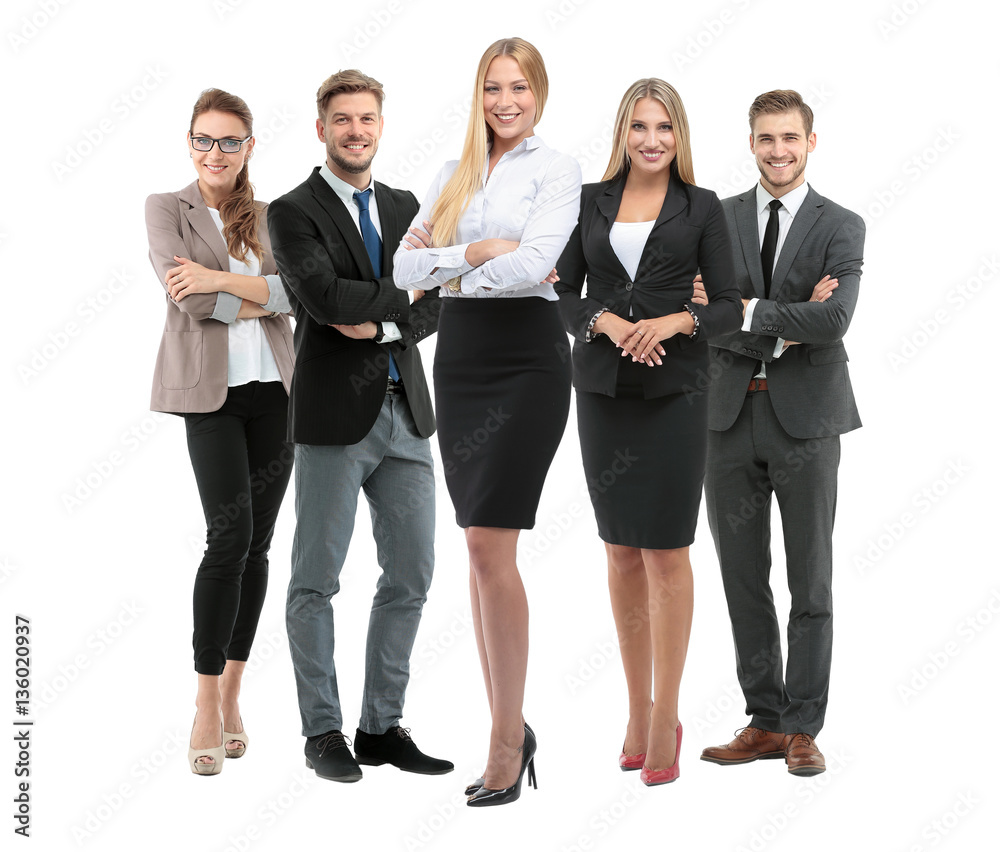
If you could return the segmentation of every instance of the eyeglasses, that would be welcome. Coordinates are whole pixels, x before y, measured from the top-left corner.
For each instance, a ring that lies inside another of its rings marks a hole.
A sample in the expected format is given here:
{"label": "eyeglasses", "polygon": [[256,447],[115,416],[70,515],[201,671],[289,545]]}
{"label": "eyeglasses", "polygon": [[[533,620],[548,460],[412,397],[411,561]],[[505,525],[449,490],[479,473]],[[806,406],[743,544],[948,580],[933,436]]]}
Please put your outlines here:
{"label": "eyeglasses", "polygon": [[199,136],[190,138],[191,147],[196,150],[202,152],[210,152],[217,142],[221,153],[231,154],[239,152],[244,144],[252,138],[250,136],[241,140],[229,138],[218,139]]}

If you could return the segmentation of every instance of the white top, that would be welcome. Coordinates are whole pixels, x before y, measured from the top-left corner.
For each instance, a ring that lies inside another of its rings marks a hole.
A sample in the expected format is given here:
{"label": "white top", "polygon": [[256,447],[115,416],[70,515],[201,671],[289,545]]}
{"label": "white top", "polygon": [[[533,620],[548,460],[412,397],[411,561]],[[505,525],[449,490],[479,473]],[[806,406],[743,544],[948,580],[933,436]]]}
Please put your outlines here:
{"label": "white top", "polygon": [[[778,210],[778,235],[774,261],[776,265],[784,242],[795,216],[803,203],[809,188],[807,182],[787,193],[780,199],[782,205]],[[770,214],[769,203],[775,200],[759,181],[756,187],[759,247],[762,248],[765,231]],[[758,298],[750,299],[746,306],[742,331],[751,332],[751,325],[754,311]],[[778,337],[772,355],[775,359],[780,357],[784,349],[785,339]],[[761,369],[755,377],[766,377],[766,366],[762,361]]]}
{"label": "white top", "polygon": [[[441,295],[485,298],[538,296],[554,302],[557,298],[553,285],[539,283],[550,274],[578,221],[582,175],[576,159],[548,148],[538,136],[530,136],[500,158],[487,180],[488,156],[483,166],[483,185],[476,193],[459,222],[455,246],[409,250],[404,239],[394,255],[394,281],[402,290],[431,289],[461,275],[460,293],[441,286]],[[492,238],[519,241],[519,248],[474,268],[467,261],[464,254],[471,243]],[[442,190],[459,163],[451,160],[440,170],[410,227],[422,228]]]}
{"label": "white top", "polygon": [[[320,174],[326,181],[344,204],[363,238],[360,222],[360,209],[354,197],[354,193],[359,191],[333,173],[328,164],[324,161],[320,168]],[[382,234],[377,202],[375,182],[372,178],[367,189],[371,189],[369,200],[369,217],[381,240]],[[391,321],[382,321],[383,336],[382,345],[402,339],[396,323]]]}
{"label": "white top", "polygon": [[[228,387],[235,387],[254,381],[266,382],[282,380],[269,344],[257,318],[245,319],[236,319],[228,325]],[[254,254],[248,253],[247,263],[229,255],[229,269],[230,273],[260,277],[260,261]],[[209,206],[208,210],[221,234],[224,226],[219,211]]]}
{"label": "white top", "polygon": [[644,249],[650,233],[655,224],[655,220],[640,222],[613,222],[610,233],[610,244],[629,277],[634,283],[638,266]]}

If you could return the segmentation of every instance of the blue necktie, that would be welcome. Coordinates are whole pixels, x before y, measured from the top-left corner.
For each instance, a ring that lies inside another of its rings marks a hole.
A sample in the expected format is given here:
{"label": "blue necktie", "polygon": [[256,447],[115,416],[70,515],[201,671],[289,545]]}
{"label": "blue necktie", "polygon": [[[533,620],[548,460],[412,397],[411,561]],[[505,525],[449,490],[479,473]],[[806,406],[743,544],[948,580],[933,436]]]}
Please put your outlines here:
{"label": "blue necktie", "polygon": [[[376,278],[381,277],[382,273],[381,255],[382,243],[378,233],[371,220],[369,208],[371,188],[363,192],[355,191],[353,197],[359,208],[359,220],[362,237]],[[390,351],[389,376],[393,381],[400,381],[400,372]]]}

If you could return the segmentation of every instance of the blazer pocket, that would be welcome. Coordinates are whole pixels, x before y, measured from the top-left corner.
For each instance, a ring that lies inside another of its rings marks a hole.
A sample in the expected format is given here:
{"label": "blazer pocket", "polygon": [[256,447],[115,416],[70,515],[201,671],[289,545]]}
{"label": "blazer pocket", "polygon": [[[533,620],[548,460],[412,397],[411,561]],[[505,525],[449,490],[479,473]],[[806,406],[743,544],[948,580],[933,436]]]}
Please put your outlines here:
{"label": "blazer pocket", "polygon": [[839,343],[809,350],[809,360],[811,365],[823,365],[841,362],[845,362],[849,360],[844,344]]}
{"label": "blazer pocket", "polygon": [[165,389],[180,390],[193,388],[199,383],[202,372],[203,348],[203,334],[200,330],[189,332],[165,332],[163,336],[163,352],[160,382]]}

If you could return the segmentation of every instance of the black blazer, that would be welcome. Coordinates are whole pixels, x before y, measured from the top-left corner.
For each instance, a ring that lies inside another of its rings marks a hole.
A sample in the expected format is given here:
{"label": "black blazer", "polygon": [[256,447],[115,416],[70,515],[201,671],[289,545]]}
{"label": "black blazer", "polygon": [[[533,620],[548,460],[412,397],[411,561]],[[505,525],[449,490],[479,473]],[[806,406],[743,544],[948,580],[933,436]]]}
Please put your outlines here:
{"label": "black blazer", "polygon": [[419,206],[413,194],[375,182],[383,248],[381,277],[376,279],[360,233],[345,206],[316,168],[307,180],[270,204],[268,222],[272,249],[296,318],[294,338],[297,367],[292,379],[289,409],[289,440],[300,444],[347,445],[361,441],[373,426],[385,397],[389,363],[384,344],[348,338],[328,324],[359,324],[369,320],[396,322],[403,338],[388,345],[397,363],[417,430],[424,438],[433,434],[436,425],[423,367],[415,343],[436,330],[440,305],[436,289],[410,306],[407,294],[394,286],[392,275],[393,254]]}
{"label": "black blazer", "polygon": [[[721,205],[714,192],[683,183],[675,174],[642,254],[635,282],[631,281],[610,244],[610,231],[619,209],[625,183],[624,177],[582,187],[580,219],[557,265],[560,281],[555,284],[565,328],[576,340],[573,349],[573,382],[577,390],[614,396],[622,353],[605,334],[587,344],[586,331],[594,315],[603,307],[625,319],[636,321],[680,312],[689,304],[699,319],[699,330],[695,340],[679,334],[661,343],[667,352],[662,365],[641,370],[644,394],[647,399],[698,388],[703,387],[708,366],[708,337],[739,328],[742,322],[742,304],[735,284],[730,239]],[[701,271],[710,303],[707,307],[691,304],[694,276]],[[587,295],[581,296],[585,278]]]}

